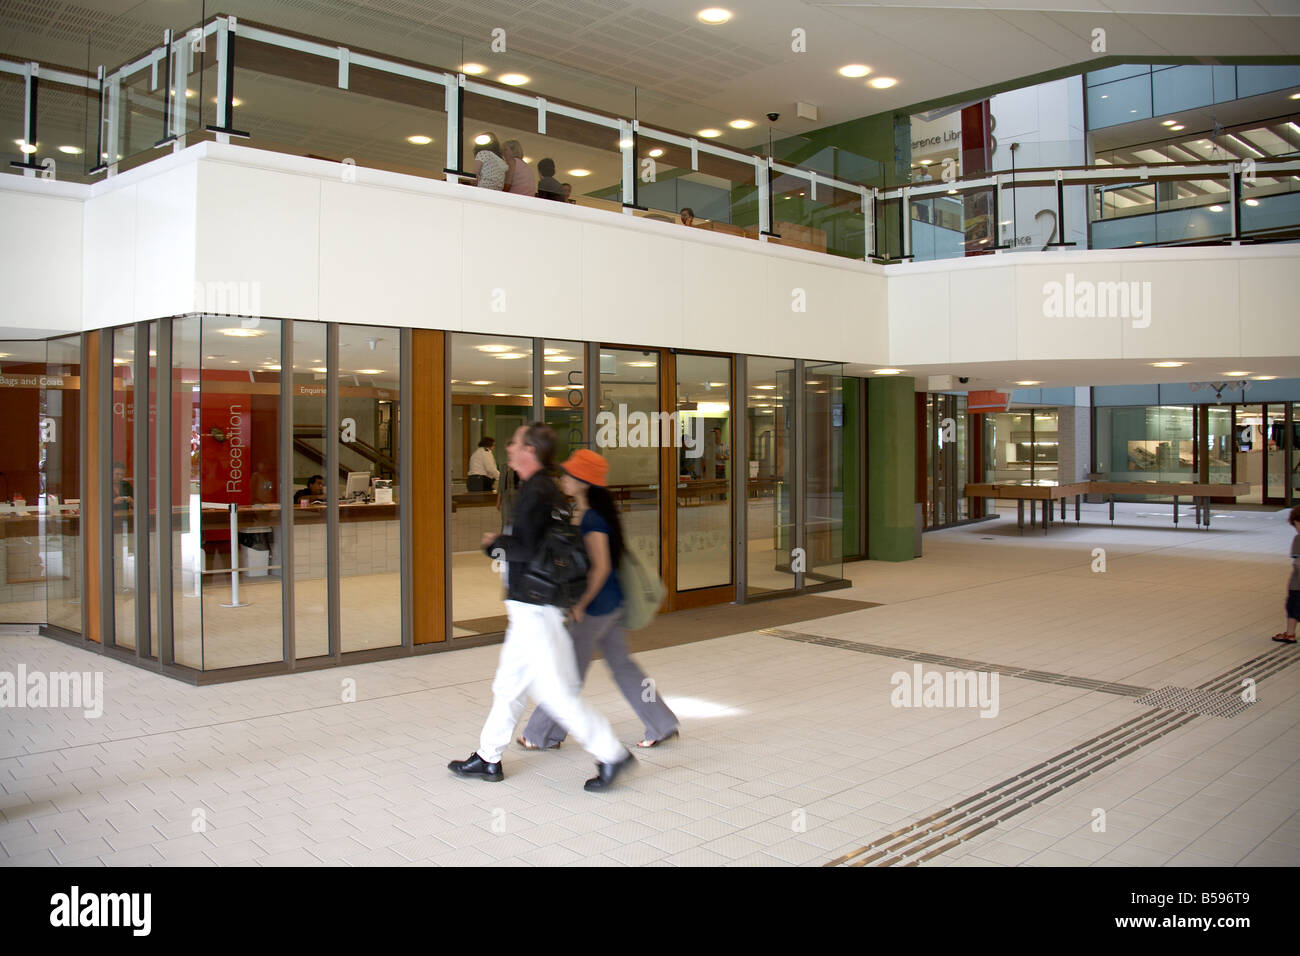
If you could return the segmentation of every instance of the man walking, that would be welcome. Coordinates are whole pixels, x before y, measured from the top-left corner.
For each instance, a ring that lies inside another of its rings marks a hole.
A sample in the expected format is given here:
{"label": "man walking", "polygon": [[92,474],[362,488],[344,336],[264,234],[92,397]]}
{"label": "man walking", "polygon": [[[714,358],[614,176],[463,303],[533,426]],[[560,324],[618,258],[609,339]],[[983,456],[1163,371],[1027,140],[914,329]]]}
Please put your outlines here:
{"label": "man walking", "polygon": [[554,510],[565,506],[563,498],[550,475],[556,441],[555,431],[540,421],[518,428],[507,448],[507,462],[521,481],[513,505],[510,528],[499,535],[485,533],[482,543],[487,554],[508,560],[506,607],[509,621],[493,686],[493,705],[482,730],[478,750],[465,760],[449,762],[448,768],[457,775],[495,781],[503,780],[501,761],[530,695],[597,759],[597,776],[585,782],[586,791],[608,789],[618,774],[632,764],[635,758],[616,738],[607,720],[579,698],[580,685],[572,643],[564,624],[562,608],[530,602],[522,585],[522,574],[539,549]]}

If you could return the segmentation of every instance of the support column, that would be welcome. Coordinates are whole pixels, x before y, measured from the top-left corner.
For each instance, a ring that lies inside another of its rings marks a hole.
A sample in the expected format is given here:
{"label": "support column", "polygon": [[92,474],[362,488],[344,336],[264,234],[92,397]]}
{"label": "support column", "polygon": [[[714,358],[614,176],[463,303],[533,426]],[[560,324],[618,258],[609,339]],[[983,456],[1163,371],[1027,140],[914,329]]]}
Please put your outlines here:
{"label": "support column", "polygon": [[914,382],[911,377],[869,378],[867,410],[869,545],[868,557],[873,560],[906,561],[914,556],[915,490],[916,467]]}

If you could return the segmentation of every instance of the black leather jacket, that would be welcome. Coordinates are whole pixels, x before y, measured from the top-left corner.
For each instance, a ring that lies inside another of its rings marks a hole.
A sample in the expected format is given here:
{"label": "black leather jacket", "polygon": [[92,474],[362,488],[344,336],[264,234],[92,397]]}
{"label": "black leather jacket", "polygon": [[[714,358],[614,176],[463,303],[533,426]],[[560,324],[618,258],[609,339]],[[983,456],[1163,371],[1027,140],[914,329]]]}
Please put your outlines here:
{"label": "black leather jacket", "polygon": [[553,511],[566,506],[566,500],[553,479],[544,470],[540,470],[520,485],[512,503],[510,532],[500,534],[483,549],[491,557],[502,557],[509,562],[506,599],[535,604],[520,592],[518,583],[527,564],[536,554]]}

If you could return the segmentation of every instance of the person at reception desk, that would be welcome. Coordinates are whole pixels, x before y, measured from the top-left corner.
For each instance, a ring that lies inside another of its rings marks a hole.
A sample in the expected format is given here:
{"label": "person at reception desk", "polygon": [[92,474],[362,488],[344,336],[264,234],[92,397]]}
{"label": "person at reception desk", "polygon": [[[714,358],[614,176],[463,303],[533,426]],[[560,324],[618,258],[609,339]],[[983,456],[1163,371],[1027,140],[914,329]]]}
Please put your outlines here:
{"label": "person at reception desk", "polygon": [[295,492],[293,501],[295,505],[305,503],[321,503],[325,501],[325,481],[322,475],[313,475],[308,479],[306,487]]}
{"label": "person at reception desk", "polygon": [[467,471],[466,487],[468,492],[492,492],[500,475],[493,453],[495,439],[485,435],[479,442],[478,447],[470,458]]}
{"label": "person at reception desk", "polygon": [[125,466],[120,462],[114,462],[112,470],[113,478],[113,506],[115,511],[130,511],[133,500],[133,485],[125,479]]}

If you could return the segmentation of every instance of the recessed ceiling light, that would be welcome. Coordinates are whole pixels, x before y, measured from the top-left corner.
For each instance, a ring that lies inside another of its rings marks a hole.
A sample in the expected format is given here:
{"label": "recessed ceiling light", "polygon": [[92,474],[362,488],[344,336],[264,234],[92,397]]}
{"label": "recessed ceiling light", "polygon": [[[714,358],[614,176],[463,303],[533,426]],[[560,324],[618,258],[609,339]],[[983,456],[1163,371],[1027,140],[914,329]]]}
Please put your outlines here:
{"label": "recessed ceiling light", "polygon": [[310,370],[317,373],[327,373],[328,369],[325,367],[314,367]]}
{"label": "recessed ceiling light", "polygon": [[487,386],[495,383],[493,381],[481,380],[472,380],[467,382],[467,384],[478,386]]}
{"label": "recessed ceiling light", "polygon": [[845,77],[854,78],[859,78],[867,76],[871,71],[871,67],[860,64],[850,64],[839,68],[838,72]]}
{"label": "recessed ceiling light", "polygon": [[1100,98],[1102,99],[1106,99],[1108,98],[1108,94],[1102,94]]}
{"label": "recessed ceiling light", "polygon": [[706,24],[711,25],[719,25],[728,22],[732,17],[731,11],[721,8],[707,8],[697,12],[697,19]]}
{"label": "recessed ceiling light", "polygon": [[879,369],[873,370],[873,374],[882,375],[893,375],[902,374],[903,370],[890,368],[886,368],[884,369]]}
{"label": "recessed ceiling light", "polygon": [[728,122],[730,127],[740,130],[746,130],[752,128],[756,125],[754,122],[747,119],[738,119]]}
{"label": "recessed ceiling light", "polygon": [[953,195],[957,194],[958,192],[959,191],[955,188],[948,190],[948,194]]}
{"label": "recessed ceiling light", "polygon": [[1175,125],[1176,120],[1164,120],[1161,125],[1168,127]]}
{"label": "recessed ceiling light", "polygon": [[[243,105],[243,101],[236,97],[231,99],[231,105],[234,107],[239,107]],[[211,99],[214,104],[218,103],[218,97],[215,96]]]}
{"label": "recessed ceiling light", "polygon": [[1152,367],[1163,368],[1178,368],[1183,366],[1188,363],[1177,361],[1164,361],[1160,362],[1151,363]]}
{"label": "recessed ceiling light", "polygon": [[662,156],[664,154],[664,150],[661,148],[656,148],[650,150],[648,154],[651,157],[657,158]]}
{"label": "recessed ceiling light", "polygon": [[70,155],[79,155],[84,151],[80,148],[75,146],[69,146],[66,145],[58,147],[60,152]]}
{"label": "recessed ceiling light", "polygon": [[513,86],[519,86],[524,85],[530,82],[530,77],[523,74],[515,73],[507,73],[501,75],[498,79],[502,84]]}
{"label": "recessed ceiling light", "polygon": [[433,141],[431,136],[420,134],[419,134],[406,137],[408,142],[414,145],[428,145]]}
{"label": "recessed ceiling light", "polygon": [[1042,385],[1041,381],[1031,380],[1024,380],[1020,381],[1016,381],[1014,384],[1021,386],[1033,386]]}
{"label": "recessed ceiling light", "polygon": [[281,371],[281,365],[277,364],[273,364],[271,365],[266,365],[262,366],[262,370],[267,371]]}
{"label": "recessed ceiling light", "polygon": [[544,369],[543,372],[544,375],[557,375],[562,374],[561,370],[557,369]]}
{"label": "recessed ceiling light", "polygon": [[1223,205],[1215,204],[1208,207],[1210,211],[1218,213],[1223,211]]}
{"label": "recessed ceiling light", "polygon": [[474,140],[476,145],[487,145],[491,140],[491,135],[486,133],[481,133],[476,136]]}
{"label": "recessed ceiling light", "polygon": [[647,361],[639,361],[637,362],[630,362],[625,364],[631,367],[648,368],[652,368],[657,366],[657,362]]}
{"label": "recessed ceiling light", "polygon": [[478,63],[470,62],[462,65],[461,72],[470,75],[480,75],[486,72],[487,68],[483,65]]}
{"label": "recessed ceiling light", "polygon": [[1227,371],[1220,374],[1230,377],[1244,377],[1250,375],[1249,371],[1236,370],[1232,371]]}
{"label": "recessed ceiling light", "polygon": [[382,374],[385,371],[381,369],[358,369],[355,374],[374,375]]}
{"label": "recessed ceiling light", "polygon": [[618,147],[621,149],[629,149],[634,145],[633,140],[628,138],[618,140]]}
{"label": "recessed ceiling light", "polygon": [[492,397],[510,397],[510,393],[492,393]]}
{"label": "recessed ceiling light", "polygon": [[1171,131],[1181,131],[1186,128],[1183,124],[1178,124],[1170,127]]}
{"label": "recessed ceiling light", "polygon": [[707,386],[711,388],[716,388],[725,387],[727,383],[723,382],[707,382]]}
{"label": "recessed ceiling light", "polygon": [[761,390],[773,390],[777,387],[774,385],[766,384],[764,385],[756,385],[755,388]]}
{"label": "recessed ceiling light", "polygon": [[222,334],[232,337],[240,337],[247,338],[260,337],[268,334],[265,330],[249,328],[237,327],[235,328],[227,328],[218,330]]}
{"label": "recessed ceiling light", "polygon": [[495,358],[505,360],[515,360],[527,357],[526,353],[518,352],[507,352],[495,355]]}
{"label": "recessed ceiling light", "polygon": [[548,356],[555,355],[563,354],[563,350],[556,348],[543,348],[543,354]]}
{"label": "recessed ceiling light", "polygon": [[1274,380],[1279,377],[1275,375],[1259,375],[1257,376],[1252,376],[1252,379],[1258,381],[1269,381]]}
{"label": "recessed ceiling light", "polygon": [[503,353],[512,351],[512,347],[506,345],[496,344],[488,344],[474,347],[479,351],[492,354]]}
{"label": "recessed ceiling light", "polygon": [[925,166],[931,165],[933,163],[933,159],[920,159],[920,165]]}
{"label": "recessed ceiling light", "polygon": [[185,96],[188,100],[188,98],[193,98],[196,94],[194,90],[186,88],[185,92]]}
{"label": "recessed ceiling light", "polygon": [[575,361],[573,356],[555,355],[553,356],[545,356],[543,361],[555,363],[566,363]]}
{"label": "recessed ceiling light", "polygon": [[25,140],[20,139],[14,141],[19,147],[21,152],[25,154],[31,154],[37,152],[37,148],[35,145],[27,144]]}
{"label": "recessed ceiling light", "polygon": [[576,177],[585,177],[591,175],[591,171],[584,168],[569,169],[567,174]]}
{"label": "recessed ceiling light", "polygon": [[1300,92],[1290,94],[1290,99],[1295,100],[1300,100]]}
{"label": "recessed ceiling light", "polygon": [[715,138],[721,136],[722,134],[720,130],[713,128],[706,128],[697,131],[697,135],[706,138]]}
{"label": "recessed ceiling light", "polygon": [[887,89],[897,85],[898,81],[896,78],[881,76],[872,79],[868,81],[868,85],[876,89]]}
{"label": "recessed ceiling light", "polygon": [[1256,199],[1248,199],[1244,201],[1245,205],[1254,207],[1259,205],[1259,201]]}

